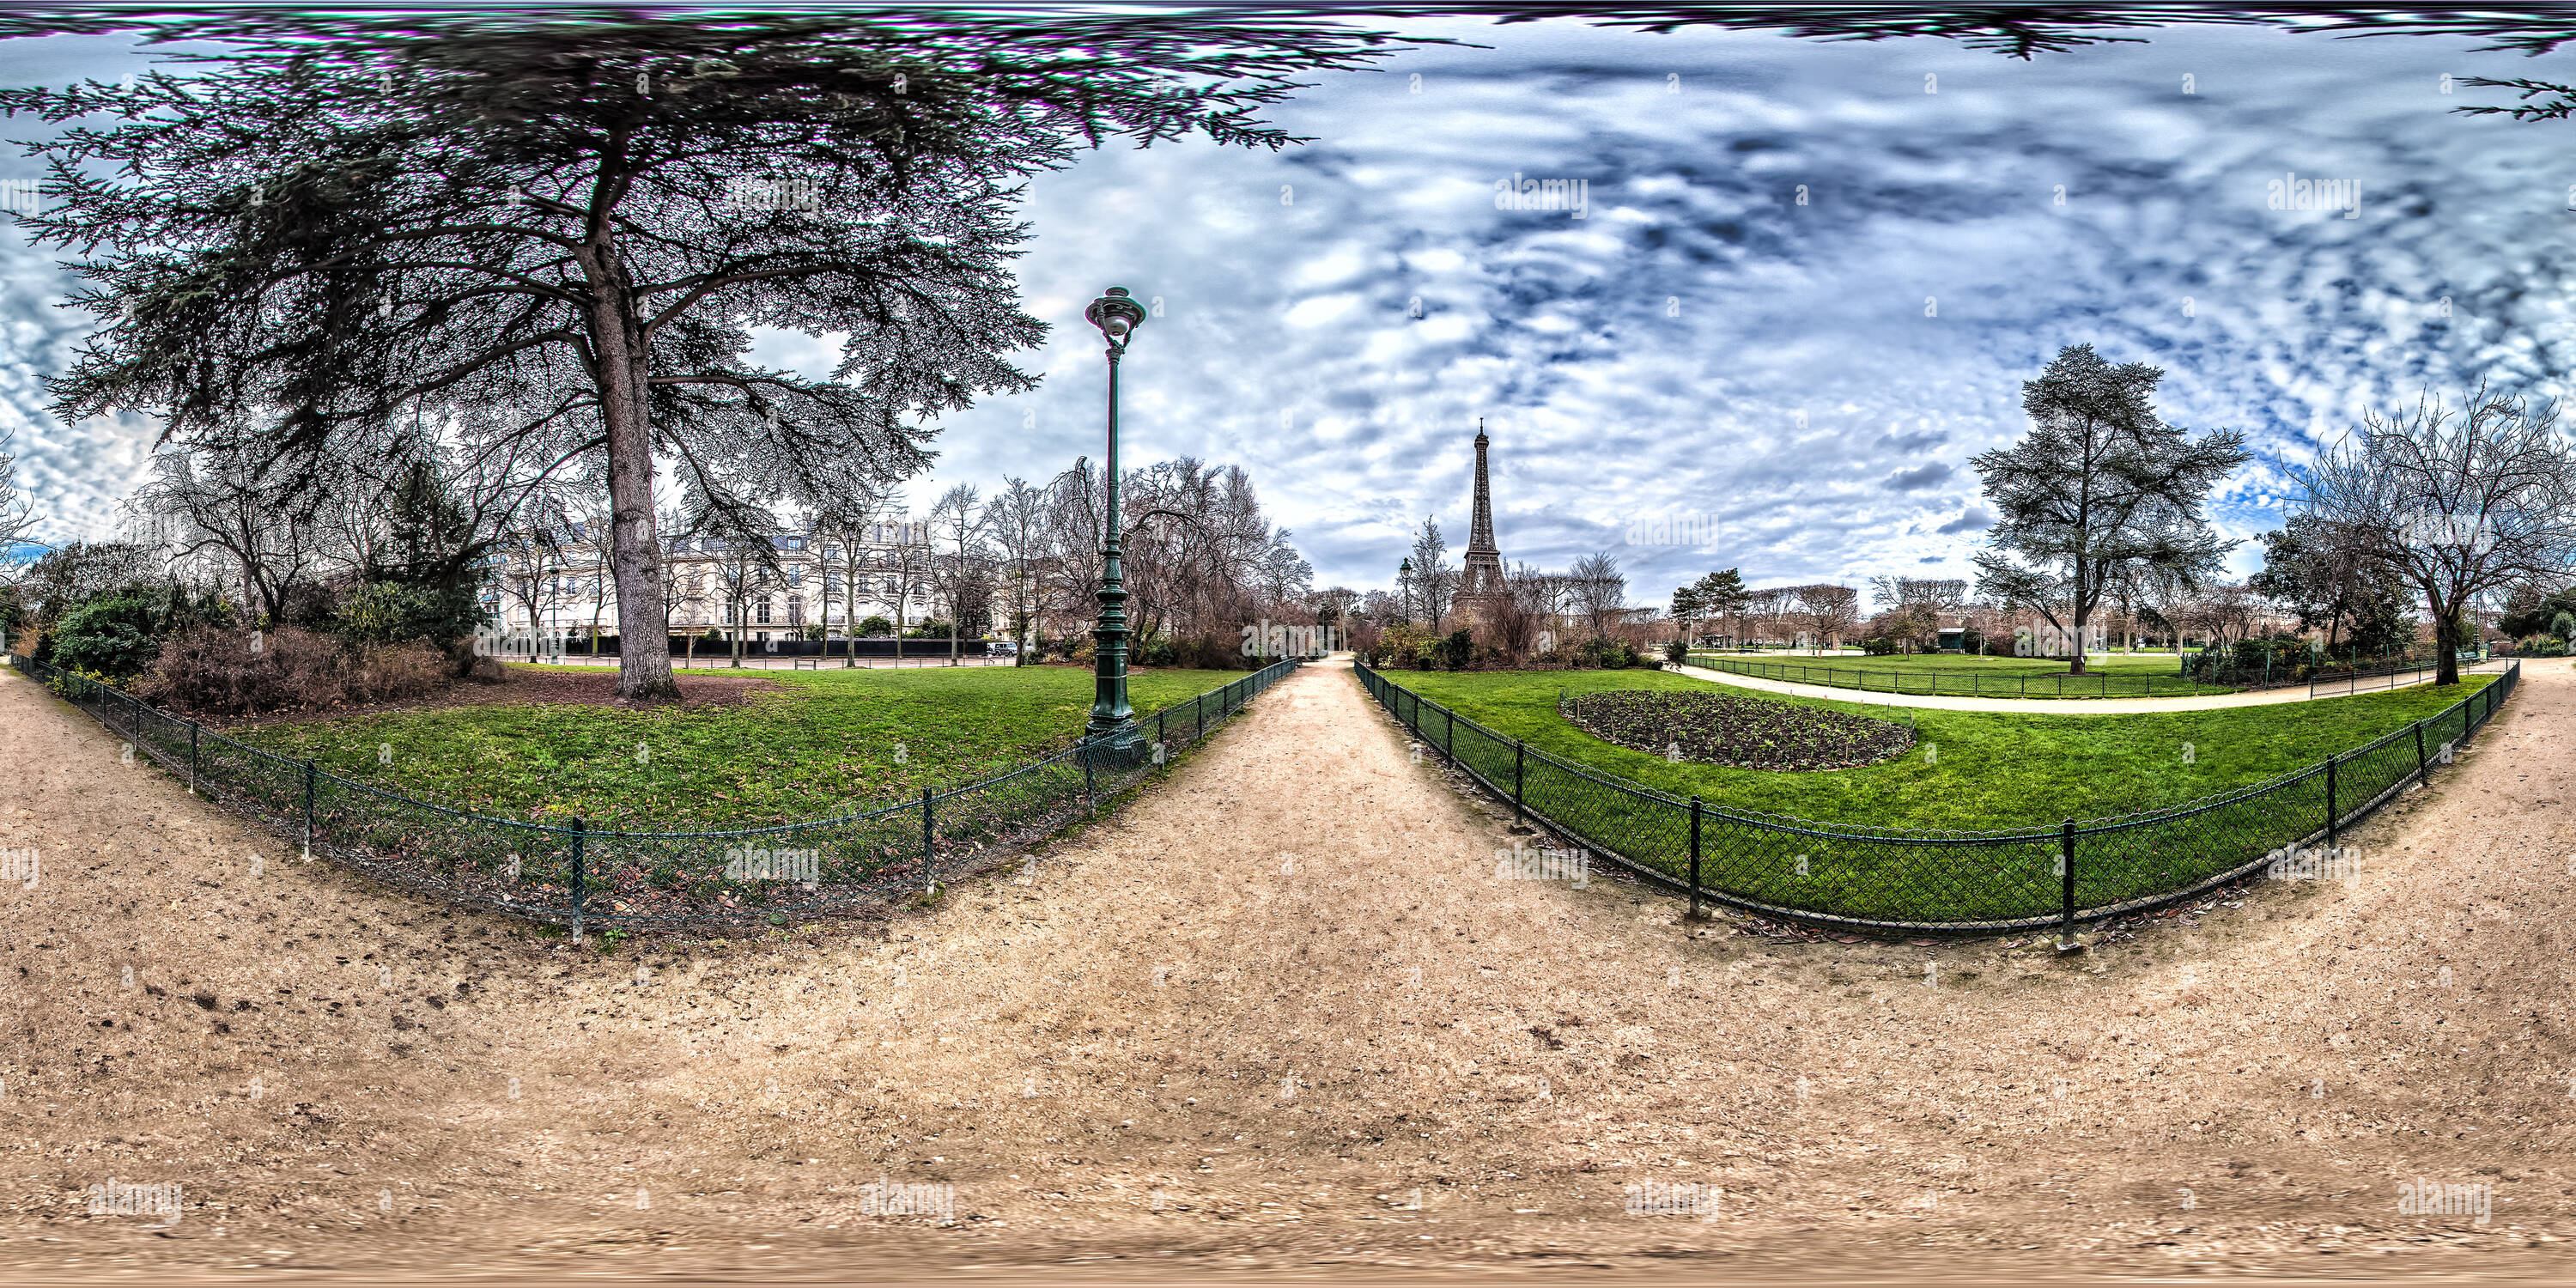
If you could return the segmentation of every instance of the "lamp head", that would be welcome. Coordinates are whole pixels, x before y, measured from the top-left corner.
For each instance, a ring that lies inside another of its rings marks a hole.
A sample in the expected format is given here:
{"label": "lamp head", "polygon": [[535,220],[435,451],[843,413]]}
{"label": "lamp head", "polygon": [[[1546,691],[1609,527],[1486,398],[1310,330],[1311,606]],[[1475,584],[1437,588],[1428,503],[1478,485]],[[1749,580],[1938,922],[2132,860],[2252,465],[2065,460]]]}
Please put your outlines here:
{"label": "lamp head", "polygon": [[1135,328],[1145,320],[1146,310],[1130,297],[1125,288],[1113,286],[1087,307],[1084,317],[1103,333],[1113,347],[1123,348]]}

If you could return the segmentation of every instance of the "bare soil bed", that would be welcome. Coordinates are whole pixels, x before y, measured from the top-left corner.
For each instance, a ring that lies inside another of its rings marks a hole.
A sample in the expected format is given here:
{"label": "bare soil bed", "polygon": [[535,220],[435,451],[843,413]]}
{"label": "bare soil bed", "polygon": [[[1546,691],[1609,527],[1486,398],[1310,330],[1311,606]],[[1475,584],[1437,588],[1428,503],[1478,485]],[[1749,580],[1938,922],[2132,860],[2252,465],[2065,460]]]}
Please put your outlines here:
{"label": "bare soil bed", "polygon": [[[0,1262],[18,1282],[294,1277],[306,1281],[643,1274],[749,1281],[1184,1278],[1740,1280],[1897,1275],[1950,1281],[2090,1275],[2562,1276],[2571,1220],[2570,853],[2576,853],[2576,680],[2545,662],[2457,768],[2362,829],[2357,879],[2261,885],[2239,901],[2062,959],[2044,945],[1838,943],[1681,920],[1679,903],[1619,883],[1494,880],[1496,850],[1541,844],[1405,744],[1339,665],[1311,668],[1260,699],[1159,788],[1033,863],[886,922],[744,942],[643,941],[611,952],[387,894],[211,809],[30,682],[0,679],[0,848],[39,847],[41,881],[0,887],[9,988],[0,1015]],[[183,1219],[87,1214],[85,1188],[108,1180],[184,1187]],[[2493,1218],[2401,1215],[2397,1185],[2416,1179],[2492,1186]],[[952,1186],[956,1224],[867,1212],[878,1181]],[[1708,1188],[1709,1216],[1628,1214],[1643,1182]]]}

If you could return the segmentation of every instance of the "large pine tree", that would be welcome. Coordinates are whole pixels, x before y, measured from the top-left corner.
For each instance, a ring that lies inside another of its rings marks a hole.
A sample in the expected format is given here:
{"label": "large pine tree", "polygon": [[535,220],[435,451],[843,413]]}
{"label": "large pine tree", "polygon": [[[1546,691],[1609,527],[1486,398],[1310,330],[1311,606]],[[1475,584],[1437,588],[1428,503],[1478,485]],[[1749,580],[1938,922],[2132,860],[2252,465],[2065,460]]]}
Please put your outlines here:
{"label": "large pine tree", "polygon": [[[214,19],[164,33],[228,42],[133,83],[0,91],[0,111],[72,124],[51,144],[47,210],[23,220],[39,242],[71,250],[100,329],[54,390],[65,419],[134,408],[163,417],[169,441],[252,453],[287,479],[326,477],[322,464],[425,410],[466,451],[546,450],[558,471],[607,493],[628,698],[673,695],[653,498],[657,459],[720,518],[783,502],[807,506],[908,475],[925,464],[929,418],[1034,383],[1000,355],[1040,343],[1047,327],[1019,310],[1008,265],[1026,231],[1009,216],[1017,181],[1114,136],[1145,144],[1200,133],[1221,144],[1276,147],[1294,140],[1254,119],[1305,71],[1361,63],[1388,38],[1320,27],[1171,28],[1119,17],[947,26],[880,14],[867,18],[676,20],[609,18]],[[834,380],[816,381],[747,361],[753,326],[848,336]]]}

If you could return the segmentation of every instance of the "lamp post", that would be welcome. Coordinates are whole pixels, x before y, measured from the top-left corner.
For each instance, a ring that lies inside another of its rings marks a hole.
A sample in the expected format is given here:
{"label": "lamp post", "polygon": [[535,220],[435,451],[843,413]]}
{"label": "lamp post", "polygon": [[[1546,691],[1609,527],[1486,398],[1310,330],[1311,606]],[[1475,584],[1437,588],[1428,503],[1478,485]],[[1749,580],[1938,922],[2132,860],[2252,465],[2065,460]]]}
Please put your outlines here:
{"label": "lamp post", "polygon": [[1411,623],[1410,593],[1411,577],[1413,567],[1408,556],[1399,563],[1399,583],[1404,602],[1404,621]]}
{"label": "lamp post", "polygon": [[1107,342],[1108,380],[1107,384],[1106,517],[1102,544],[1103,568],[1098,598],[1101,612],[1096,630],[1095,699],[1086,727],[1086,739],[1105,744],[1115,753],[1131,752],[1139,741],[1127,692],[1127,638],[1121,560],[1120,477],[1117,424],[1119,364],[1132,332],[1147,316],[1143,307],[1130,298],[1125,288],[1112,286],[1086,309],[1085,318],[1101,331]]}

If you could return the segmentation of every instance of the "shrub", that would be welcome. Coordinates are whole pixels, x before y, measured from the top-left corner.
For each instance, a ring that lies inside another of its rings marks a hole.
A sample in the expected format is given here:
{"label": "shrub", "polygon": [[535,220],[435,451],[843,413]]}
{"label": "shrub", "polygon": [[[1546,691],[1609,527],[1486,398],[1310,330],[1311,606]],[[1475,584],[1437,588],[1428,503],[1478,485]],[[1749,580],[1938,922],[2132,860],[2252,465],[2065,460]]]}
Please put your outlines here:
{"label": "shrub", "polygon": [[1862,641],[1863,653],[1870,656],[1879,656],[1892,655],[1898,651],[1897,642],[1892,638],[1884,635],[1869,637]]}
{"label": "shrub", "polygon": [[163,644],[151,674],[137,690],[145,699],[199,714],[234,715],[329,707],[352,702],[397,701],[435,691],[450,672],[441,651],[422,642],[345,647],[328,636],[289,626],[266,632],[240,632],[202,625],[179,633]]}
{"label": "shrub", "polygon": [[1453,672],[1466,669],[1474,660],[1474,645],[1470,631],[1464,628],[1455,631],[1436,646],[1438,664]]}
{"label": "shrub", "polygon": [[871,615],[860,624],[859,633],[862,637],[887,637],[893,634],[893,624],[889,619],[881,615]]}
{"label": "shrub", "polygon": [[908,638],[921,639],[934,638],[945,639],[951,630],[949,623],[943,620],[933,620],[923,622],[905,633]]}
{"label": "shrub", "polygon": [[1687,641],[1678,638],[1666,643],[1664,650],[1665,660],[1668,664],[1678,666],[1688,662],[1689,646]]}
{"label": "shrub", "polygon": [[137,597],[118,596],[90,602],[65,614],[54,628],[51,663],[65,669],[120,679],[139,674],[152,659],[156,650],[154,614],[150,606]]}

